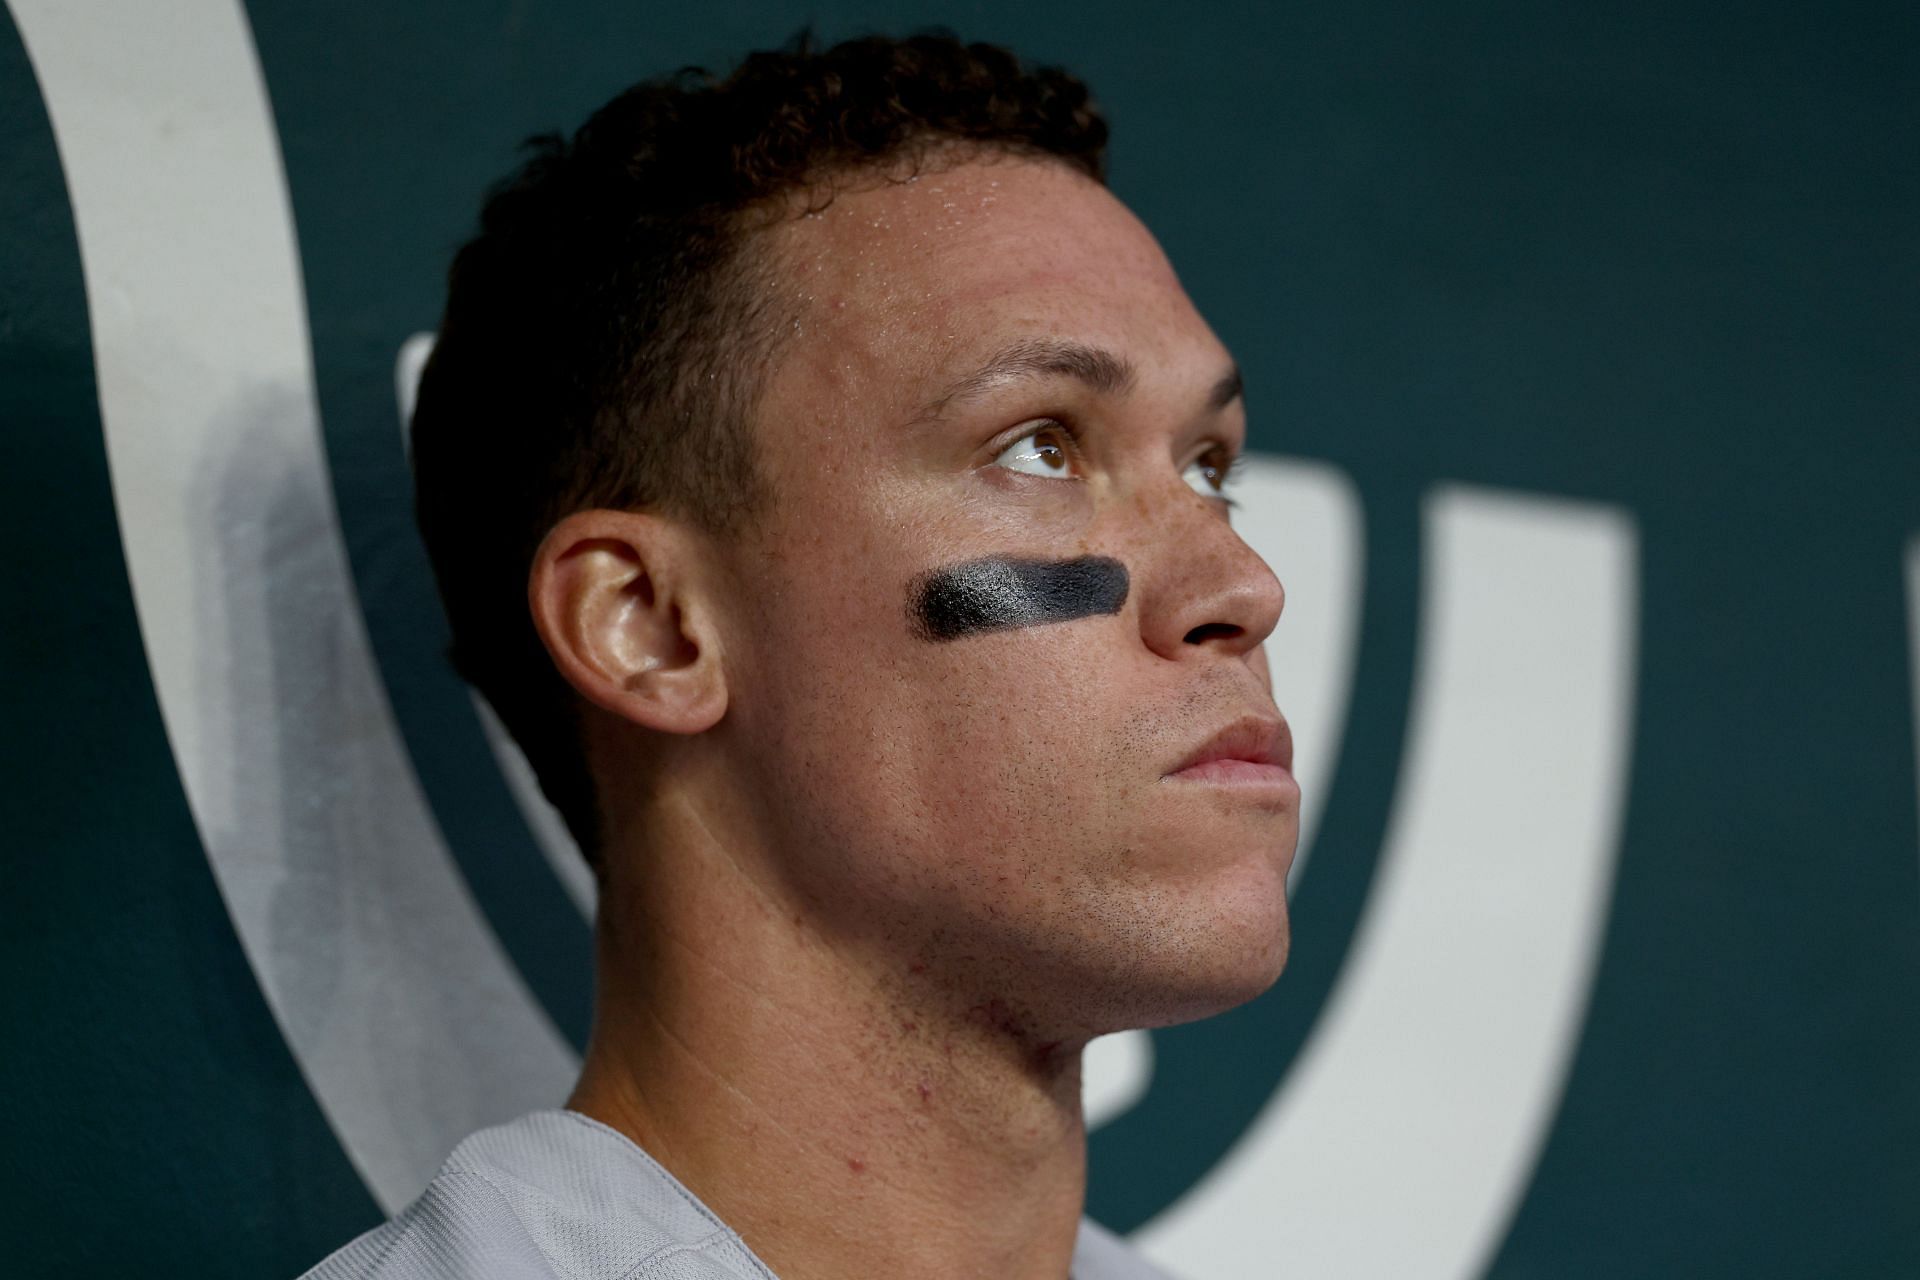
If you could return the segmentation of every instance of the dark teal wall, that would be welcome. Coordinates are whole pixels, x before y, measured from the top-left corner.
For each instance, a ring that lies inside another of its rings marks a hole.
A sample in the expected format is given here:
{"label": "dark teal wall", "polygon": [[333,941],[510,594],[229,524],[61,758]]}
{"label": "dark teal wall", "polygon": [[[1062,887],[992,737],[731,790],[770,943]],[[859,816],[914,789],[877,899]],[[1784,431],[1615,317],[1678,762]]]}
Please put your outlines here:
{"label": "dark teal wall", "polygon": [[[1113,184],[1161,236],[1193,295],[1248,371],[1256,448],[1337,463],[1361,490],[1369,546],[1362,644],[1345,744],[1281,987],[1230,1018],[1158,1036],[1161,1071],[1148,1102],[1096,1137],[1093,1209],[1123,1227],[1165,1205],[1232,1140],[1311,1029],[1364,900],[1396,777],[1413,665],[1420,495],[1435,481],[1462,480],[1618,503],[1639,522],[1643,592],[1633,769],[1615,899],[1590,1015],[1558,1122],[1492,1277],[1920,1276],[1920,840],[1901,552],[1920,527],[1920,28],[1912,6],[1748,4],[949,5],[275,3],[248,5],[284,149],[303,259],[330,464],[362,602],[411,753],[474,892],[532,989],[570,1036],[584,1031],[586,931],[540,863],[494,769],[463,692],[446,672],[393,425],[393,351],[437,319],[444,263],[522,135],[568,125],[635,77],[779,41],[809,19],[827,36],[940,22],[1068,65],[1094,83],[1115,125]],[[12,30],[0,30],[0,422],[8,439],[6,621],[9,1027],[0,1093],[12,1156],[0,1187],[32,1272],[93,1273],[138,1258],[165,1274],[286,1274],[376,1215],[305,1093],[235,945],[172,772],[127,593],[107,486],[74,235],[44,113]],[[1266,1072],[1214,1070],[1222,1056],[1272,1064]]]}
{"label": "dark teal wall", "polygon": [[124,1275],[235,1277],[279,1274],[364,1225],[376,1212],[302,1081],[261,996],[222,904],[172,764],[138,631],[109,484],[78,250],[53,138],[13,26],[0,22],[0,430],[6,451],[0,478],[1,669],[6,693],[0,703],[0,804],[4,1051],[0,1049],[0,1232],[9,1276]]}

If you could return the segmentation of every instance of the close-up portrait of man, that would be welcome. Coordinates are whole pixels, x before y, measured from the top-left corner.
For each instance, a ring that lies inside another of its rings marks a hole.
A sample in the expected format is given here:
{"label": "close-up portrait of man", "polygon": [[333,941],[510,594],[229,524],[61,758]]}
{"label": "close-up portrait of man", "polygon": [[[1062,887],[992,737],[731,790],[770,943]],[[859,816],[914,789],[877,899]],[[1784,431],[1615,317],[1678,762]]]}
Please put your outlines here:
{"label": "close-up portrait of man", "polygon": [[1281,582],[1233,531],[1225,485],[1246,434],[1240,374],[1146,229],[1102,184],[1107,130],[1084,84],[992,46],[932,36],[755,54],[724,80],[693,73],[635,85],[496,189],[452,270],[448,306],[411,423],[419,519],[453,631],[453,660],[514,734],[599,879],[594,1027],[579,1082],[564,1108],[471,1137],[413,1206],[318,1269],[317,1276],[1113,1277],[1159,1274],[1082,1216],[1086,1158],[1081,1051],[1095,1036],[1207,1017],[1263,992],[1287,958],[1286,882],[1301,800],[1261,648],[1283,611]]}
{"label": "close-up portrait of man", "polygon": [[1920,1275],[1920,455],[1917,8],[1887,0],[1197,4],[886,0],[3,0],[0,15],[0,557],[6,1010],[0,1093],[9,1277],[368,1280],[1839,1280]]}

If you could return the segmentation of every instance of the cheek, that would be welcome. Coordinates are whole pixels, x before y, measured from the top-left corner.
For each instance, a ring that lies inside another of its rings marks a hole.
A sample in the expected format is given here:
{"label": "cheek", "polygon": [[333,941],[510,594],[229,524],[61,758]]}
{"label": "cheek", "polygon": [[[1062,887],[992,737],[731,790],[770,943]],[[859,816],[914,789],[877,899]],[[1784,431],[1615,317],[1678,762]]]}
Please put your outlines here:
{"label": "cheek", "polygon": [[794,807],[782,820],[788,836],[835,857],[838,850],[887,867],[896,887],[932,889],[975,874],[1035,875],[1032,864],[1011,872],[999,863],[1058,861],[1066,848],[1097,850],[1116,842],[1106,825],[1125,804],[1127,789],[1147,781],[1148,755],[1130,736],[1125,698],[1094,651],[1110,651],[1112,618],[998,634],[933,646],[912,636],[902,610],[850,628],[829,644],[816,631],[766,667],[772,676],[741,709],[762,754],[756,766],[769,772],[764,793]]}
{"label": "cheek", "polygon": [[1128,736],[1124,699],[1101,664],[1089,660],[1078,627],[1006,635],[943,651],[924,660],[924,678],[914,684],[912,705],[903,714],[917,727],[917,741],[899,741],[895,757],[910,769],[928,810],[958,834],[978,833],[978,842],[1051,844],[1069,838],[1081,843],[1096,838],[1119,793],[1139,781],[1143,754]]}

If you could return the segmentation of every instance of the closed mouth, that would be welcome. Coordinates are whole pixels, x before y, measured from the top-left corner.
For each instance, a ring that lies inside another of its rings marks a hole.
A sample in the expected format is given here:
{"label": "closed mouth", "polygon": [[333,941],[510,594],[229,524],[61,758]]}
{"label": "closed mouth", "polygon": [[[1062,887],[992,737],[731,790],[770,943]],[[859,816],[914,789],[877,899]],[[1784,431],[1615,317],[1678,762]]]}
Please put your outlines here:
{"label": "closed mouth", "polygon": [[1238,718],[1208,739],[1162,776],[1197,781],[1260,783],[1291,782],[1292,746],[1290,729],[1282,716],[1256,716]]}

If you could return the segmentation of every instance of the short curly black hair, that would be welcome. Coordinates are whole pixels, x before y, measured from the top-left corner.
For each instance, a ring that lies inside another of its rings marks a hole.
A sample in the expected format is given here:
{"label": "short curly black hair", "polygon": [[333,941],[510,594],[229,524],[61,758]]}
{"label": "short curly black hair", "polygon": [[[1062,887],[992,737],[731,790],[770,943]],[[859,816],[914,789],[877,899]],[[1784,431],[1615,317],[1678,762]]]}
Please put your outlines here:
{"label": "short curly black hair", "polygon": [[444,319],[420,385],[411,427],[417,517],[452,633],[452,664],[495,708],[590,862],[600,864],[599,810],[580,735],[579,704],[542,647],[527,607],[527,575],[541,539],[567,513],[596,507],[664,510],[723,533],[749,518],[765,497],[755,472],[749,417],[783,325],[765,264],[747,250],[755,234],[791,203],[850,173],[911,171],[931,149],[956,143],[1059,160],[1104,183],[1107,128],[1081,81],[1058,69],[1026,69],[1009,50],[932,33],[904,39],[867,37],[816,50],[804,35],[778,51],[751,54],[724,80],[694,67],[633,86],[598,111],[569,141],[554,134],[530,140],[531,158],[488,194],[478,234],[454,258]]}

